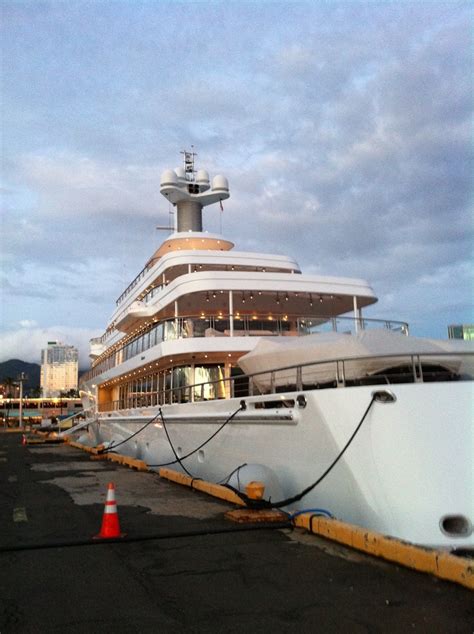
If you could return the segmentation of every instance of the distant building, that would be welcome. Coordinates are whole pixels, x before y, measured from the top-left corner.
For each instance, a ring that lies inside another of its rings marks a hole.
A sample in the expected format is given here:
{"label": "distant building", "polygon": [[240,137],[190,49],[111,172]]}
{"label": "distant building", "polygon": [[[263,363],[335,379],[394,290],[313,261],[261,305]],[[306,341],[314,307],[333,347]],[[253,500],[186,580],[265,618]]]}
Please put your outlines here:
{"label": "distant building", "polygon": [[41,381],[42,395],[47,398],[58,397],[61,392],[67,392],[70,390],[76,390],[78,386],[78,352],[76,348],[55,341],[49,342],[47,348],[42,350],[41,355]]}
{"label": "distant building", "polygon": [[448,339],[455,339],[474,340],[474,324],[463,324],[461,325],[452,325],[448,326]]}

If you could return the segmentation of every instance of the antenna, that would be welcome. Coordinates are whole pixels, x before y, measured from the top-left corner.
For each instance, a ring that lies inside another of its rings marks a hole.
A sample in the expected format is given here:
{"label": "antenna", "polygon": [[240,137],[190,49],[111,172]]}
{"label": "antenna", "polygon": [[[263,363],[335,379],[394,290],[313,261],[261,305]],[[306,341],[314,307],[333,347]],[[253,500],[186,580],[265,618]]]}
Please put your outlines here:
{"label": "antenna", "polygon": [[176,208],[175,219],[175,229],[176,233],[192,231],[202,232],[202,210],[205,206],[226,200],[230,196],[228,180],[223,175],[216,175],[210,183],[209,175],[206,170],[200,169],[194,174],[194,159],[196,155],[194,151],[189,152],[185,150],[180,153],[184,155],[184,167],[179,167],[174,170],[168,169],[162,173],[160,183],[160,193]]}
{"label": "antenna", "polygon": [[195,171],[194,164],[194,159],[197,155],[194,151],[194,147],[195,146],[191,145],[191,152],[184,150],[180,153],[184,155],[184,167],[185,173],[187,180],[194,181],[194,175]]}
{"label": "antenna", "polygon": [[163,225],[159,225],[155,227],[156,230],[161,231],[168,231],[173,232],[171,231],[176,230],[176,227],[171,225],[176,225],[174,217],[175,215],[170,202],[168,200],[168,222],[169,222],[168,226]]}

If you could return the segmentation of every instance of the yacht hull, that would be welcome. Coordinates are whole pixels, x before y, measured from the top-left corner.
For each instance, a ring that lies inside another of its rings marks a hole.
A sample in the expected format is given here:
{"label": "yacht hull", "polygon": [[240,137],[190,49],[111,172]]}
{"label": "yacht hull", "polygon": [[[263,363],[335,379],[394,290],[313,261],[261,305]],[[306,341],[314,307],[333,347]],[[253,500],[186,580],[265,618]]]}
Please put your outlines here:
{"label": "yacht hull", "polygon": [[[286,508],[292,511],[322,507],[342,520],[410,542],[432,547],[452,549],[474,548],[474,431],[472,418],[473,382],[454,382],[401,384],[387,386],[396,399],[386,403],[374,401],[360,429],[342,457],[322,482],[302,499]],[[121,444],[117,451],[143,460],[157,469],[162,465],[182,471],[165,432],[165,427],[178,457],[186,456],[181,463],[191,475],[215,482],[227,482],[242,489],[251,479],[263,479],[266,486],[265,497],[275,502],[294,496],[320,477],[343,450],[371,402],[373,393],[386,386],[362,386],[286,393],[245,398],[245,408],[224,424],[240,407],[241,399],[176,404],[153,407],[106,413],[91,421],[87,434],[82,430],[81,442]],[[203,445],[220,427],[219,433]]]}

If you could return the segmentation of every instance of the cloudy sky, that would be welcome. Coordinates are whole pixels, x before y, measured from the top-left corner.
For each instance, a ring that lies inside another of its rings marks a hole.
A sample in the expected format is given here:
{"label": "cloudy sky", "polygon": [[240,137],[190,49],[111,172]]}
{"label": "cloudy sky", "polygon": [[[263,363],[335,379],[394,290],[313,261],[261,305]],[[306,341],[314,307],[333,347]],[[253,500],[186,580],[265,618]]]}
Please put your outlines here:
{"label": "cloudy sky", "polygon": [[180,150],[196,146],[198,166],[228,176],[232,194],[220,219],[218,207],[205,209],[205,229],[224,232],[239,248],[294,255],[306,273],[366,277],[381,299],[366,316],[407,320],[414,334],[447,338],[447,324],[473,322],[472,235],[472,11],[470,2],[243,2],[77,1],[2,0],[2,180],[1,273],[2,279],[0,361],[13,358],[39,362],[40,348],[53,337],[80,346],[83,367],[87,364],[88,338],[101,333],[118,297],[165,235],[154,227],[168,222],[168,203],[158,194],[161,171],[180,164]]}

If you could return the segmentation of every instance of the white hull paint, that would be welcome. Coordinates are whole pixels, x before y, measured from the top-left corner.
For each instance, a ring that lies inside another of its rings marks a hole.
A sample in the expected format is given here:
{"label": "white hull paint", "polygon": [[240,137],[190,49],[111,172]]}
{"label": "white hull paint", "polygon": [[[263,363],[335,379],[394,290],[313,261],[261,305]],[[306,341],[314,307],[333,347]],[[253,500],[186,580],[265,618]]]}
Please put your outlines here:
{"label": "white hull paint", "polygon": [[[427,546],[454,549],[474,548],[474,534],[455,536],[444,533],[439,525],[444,516],[462,516],[474,524],[474,432],[472,418],[474,398],[472,381],[417,383],[386,386],[397,397],[394,403],[374,402],[359,432],[342,458],[324,481],[298,503],[294,504],[292,510],[324,508],[340,519],[411,542]],[[372,393],[385,386],[364,386],[316,390],[244,398],[248,408],[238,414],[215,438],[183,462],[187,470],[195,476],[215,482],[224,481],[240,464],[255,465],[241,469],[240,484],[261,474],[267,478],[265,496],[275,501],[295,495],[317,479],[340,453],[357,426],[371,400]],[[180,455],[186,455],[207,440],[240,405],[239,398],[162,406],[162,413],[173,444]],[[98,422],[91,422],[87,436],[82,432],[82,441],[92,444],[124,441],[158,414],[157,406],[100,415]],[[159,417],[130,441],[121,445],[116,451],[145,460],[149,465],[161,465],[172,462],[171,468],[179,470]],[[256,404],[280,399],[295,400],[299,393],[306,398],[306,407],[255,409]]]}

